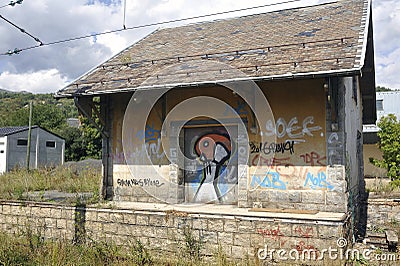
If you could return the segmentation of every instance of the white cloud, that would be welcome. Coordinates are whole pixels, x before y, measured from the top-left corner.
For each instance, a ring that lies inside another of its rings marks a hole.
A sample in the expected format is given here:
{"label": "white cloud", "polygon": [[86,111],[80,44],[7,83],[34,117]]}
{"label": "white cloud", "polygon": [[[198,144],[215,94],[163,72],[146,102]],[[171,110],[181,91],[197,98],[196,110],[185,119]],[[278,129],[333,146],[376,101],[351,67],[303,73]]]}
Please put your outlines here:
{"label": "white cloud", "polygon": [[96,40],[96,44],[97,43],[101,44],[107,47],[111,50],[112,54],[117,54],[115,53],[119,52],[128,46],[127,40],[125,38],[118,34],[114,33],[110,34],[109,34],[97,36]]}
{"label": "white cloud", "polygon": [[62,76],[57,69],[50,69],[46,70],[41,70],[36,72],[12,74],[8,72],[4,72],[0,74],[0,88],[19,92],[22,91],[26,91],[34,93],[43,93],[54,92],[67,84],[67,78]]}

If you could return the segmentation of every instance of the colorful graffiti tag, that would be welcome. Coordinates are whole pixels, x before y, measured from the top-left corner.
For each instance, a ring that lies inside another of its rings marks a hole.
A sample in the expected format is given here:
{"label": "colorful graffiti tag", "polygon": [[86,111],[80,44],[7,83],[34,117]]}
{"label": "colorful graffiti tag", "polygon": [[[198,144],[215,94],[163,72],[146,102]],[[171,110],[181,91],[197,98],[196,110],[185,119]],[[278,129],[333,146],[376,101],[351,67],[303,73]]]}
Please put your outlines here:
{"label": "colorful graffiti tag", "polygon": [[193,202],[203,202],[220,201],[222,196],[217,185],[217,180],[220,175],[222,165],[229,159],[231,152],[231,143],[229,137],[218,134],[206,134],[198,139],[195,145],[195,151],[200,160],[203,164],[203,175],[194,197]]}

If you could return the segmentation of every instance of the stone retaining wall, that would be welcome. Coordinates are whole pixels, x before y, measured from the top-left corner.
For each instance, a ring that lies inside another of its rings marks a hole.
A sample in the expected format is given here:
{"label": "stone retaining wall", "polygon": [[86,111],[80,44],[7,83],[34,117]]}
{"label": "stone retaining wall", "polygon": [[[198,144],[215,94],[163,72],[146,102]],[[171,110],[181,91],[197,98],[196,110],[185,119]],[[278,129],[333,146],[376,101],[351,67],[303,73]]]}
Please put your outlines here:
{"label": "stone retaining wall", "polygon": [[396,222],[396,223],[400,222],[400,199],[393,199],[377,198],[372,199],[368,199],[367,210],[367,220],[369,224],[376,225],[382,225],[386,223],[392,222]]}
{"label": "stone retaining wall", "polygon": [[131,241],[138,239],[149,249],[161,252],[173,252],[186,245],[185,237],[189,235],[202,243],[202,254],[207,255],[214,255],[220,247],[227,256],[234,258],[253,257],[259,249],[267,244],[268,248],[296,249],[300,252],[305,249],[312,249],[321,250],[330,246],[335,248],[338,237],[346,237],[348,218],[340,221],[317,220],[293,218],[280,218],[262,217],[249,213],[248,215],[204,214],[171,210],[165,211],[125,209],[121,208],[73,207],[46,203],[26,202],[10,202],[2,201],[0,205],[0,228],[4,231],[10,233],[20,233],[29,229],[48,239],[57,239],[64,238],[68,240],[83,241],[97,241],[101,240],[112,241],[119,245],[127,245]]}

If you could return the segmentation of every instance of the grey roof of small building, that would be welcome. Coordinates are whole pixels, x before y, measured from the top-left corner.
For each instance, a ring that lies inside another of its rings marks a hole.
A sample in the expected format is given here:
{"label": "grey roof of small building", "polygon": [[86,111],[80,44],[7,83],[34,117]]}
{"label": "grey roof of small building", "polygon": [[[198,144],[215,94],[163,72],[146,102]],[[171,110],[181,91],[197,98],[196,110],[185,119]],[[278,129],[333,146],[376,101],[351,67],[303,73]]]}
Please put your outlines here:
{"label": "grey roof of small building", "polygon": [[[29,126],[11,126],[7,127],[0,127],[0,137],[8,136],[11,135],[25,131],[29,130]],[[32,128],[33,129],[39,128],[63,140],[65,139],[59,135],[47,130],[36,125],[33,125]]]}
{"label": "grey roof of small building", "polygon": [[191,24],[178,27],[159,29],[124,50],[104,63],[96,67],[56,93],[56,97],[65,97],[101,94],[162,87],[189,86],[230,81],[241,79],[263,80],[333,74],[348,75],[361,71],[365,58],[371,5],[369,0],[342,0],[313,6],[303,7],[233,18]]}
{"label": "grey roof of small building", "polygon": [[[24,131],[28,130],[29,128],[29,126],[12,126],[8,127],[4,127],[0,128],[0,137],[2,137],[10,135]],[[39,126],[37,126],[32,126],[32,128],[35,128]]]}

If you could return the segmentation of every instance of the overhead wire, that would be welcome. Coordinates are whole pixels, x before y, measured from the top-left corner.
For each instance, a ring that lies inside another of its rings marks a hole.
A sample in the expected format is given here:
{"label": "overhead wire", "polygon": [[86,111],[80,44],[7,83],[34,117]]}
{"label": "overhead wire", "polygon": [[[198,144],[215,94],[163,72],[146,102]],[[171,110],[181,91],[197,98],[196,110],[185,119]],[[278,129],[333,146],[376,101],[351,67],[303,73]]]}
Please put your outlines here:
{"label": "overhead wire", "polygon": [[123,20],[123,28],[126,29],[126,22],[125,24],[126,20],[126,0],[124,0],[124,5]]}
{"label": "overhead wire", "polygon": [[17,4],[22,4],[23,0],[19,0],[15,1],[9,1],[11,2],[5,5],[1,6],[0,5],[0,9],[10,6],[13,7]]}
{"label": "overhead wire", "polygon": [[[313,44],[318,45],[325,44],[317,49],[326,49],[326,47],[336,47],[339,49],[348,43],[346,42],[354,38],[349,36],[340,38],[328,39],[315,41],[295,43],[271,46],[254,48],[255,49],[237,51],[223,52],[215,54],[197,55],[184,56],[164,58],[159,58],[155,60],[144,60],[139,63],[149,63],[153,65],[162,60],[171,60],[175,59],[179,62],[187,62],[187,60],[210,59],[217,59],[221,57],[234,55],[238,56],[247,55],[273,53],[276,48],[284,48],[290,46],[296,46],[303,49],[309,46],[304,44]],[[305,64],[313,62],[331,62],[332,64],[339,65],[344,62],[353,58],[352,56],[347,56],[343,57],[334,57],[303,60],[293,60],[287,59],[286,61],[275,63],[268,63],[253,65],[254,64],[237,66],[236,69],[247,70],[259,73],[265,71],[265,68],[278,66],[279,65],[293,65],[294,69]],[[118,77],[113,79],[88,80],[84,82],[75,82],[70,85],[73,86],[83,86],[99,84],[103,85],[110,82],[121,82],[125,81],[130,82],[138,78],[127,77]],[[222,69],[217,66],[217,68],[207,68],[207,70],[192,72],[184,70],[168,74],[156,74],[157,79],[163,76],[167,77],[170,76],[182,75],[187,76],[198,73],[219,72],[220,74],[227,69]],[[135,65],[140,62],[129,62],[119,64],[97,67],[103,69],[120,65],[127,65],[128,67],[132,64]],[[148,76],[143,76],[138,79],[144,78],[148,78]],[[317,51],[311,51],[314,53]],[[218,55],[217,57],[213,55]]]}
{"label": "overhead wire", "polygon": [[0,54],[1,55],[11,55],[15,54],[32,49],[38,48],[39,47],[52,45],[84,39],[107,34],[115,33],[124,31],[137,29],[163,25],[197,19],[226,14],[255,9],[289,3],[298,2],[302,0],[287,0],[281,2],[273,3],[251,7],[242,8],[233,10],[219,12],[208,14],[195,16],[184,18],[152,23],[144,24],[136,26],[128,27],[124,27],[120,29],[111,30],[98,33],[91,34],[60,40],[44,43],[42,42],[38,45],[27,47],[20,49],[16,48],[5,53]]}
{"label": "overhead wire", "polygon": [[2,19],[11,25],[19,30],[23,33],[29,36],[37,42],[39,43],[39,46],[43,45],[43,42],[38,38],[34,36],[25,30],[14,23],[7,19],[1,15],[0,14],[0,19]]}

